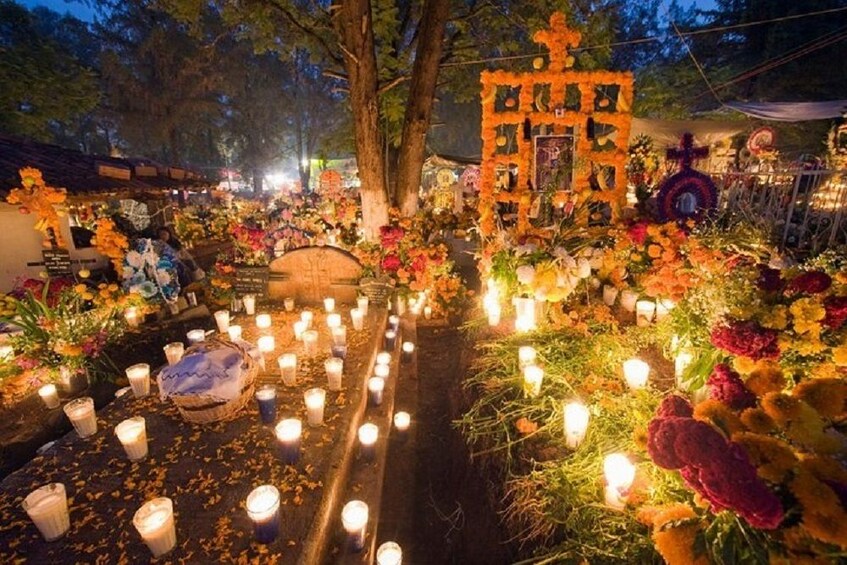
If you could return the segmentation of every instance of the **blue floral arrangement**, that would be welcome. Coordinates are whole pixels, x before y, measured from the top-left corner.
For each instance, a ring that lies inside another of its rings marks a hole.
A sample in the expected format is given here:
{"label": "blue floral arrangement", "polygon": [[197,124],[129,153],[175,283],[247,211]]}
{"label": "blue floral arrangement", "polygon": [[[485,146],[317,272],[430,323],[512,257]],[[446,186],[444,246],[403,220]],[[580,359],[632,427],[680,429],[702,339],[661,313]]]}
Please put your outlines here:
{"label": "blue floral arrangement", "polygon": [[169,246],[163,242],[150,239],[138,239],[133,242],[132,247],[125,257],[123,267],[123,288],[129,292],[138,293],[147,301],[156,301],[175,302],[179,296],[180,288],[177,272],[177,259],[175,251]]}

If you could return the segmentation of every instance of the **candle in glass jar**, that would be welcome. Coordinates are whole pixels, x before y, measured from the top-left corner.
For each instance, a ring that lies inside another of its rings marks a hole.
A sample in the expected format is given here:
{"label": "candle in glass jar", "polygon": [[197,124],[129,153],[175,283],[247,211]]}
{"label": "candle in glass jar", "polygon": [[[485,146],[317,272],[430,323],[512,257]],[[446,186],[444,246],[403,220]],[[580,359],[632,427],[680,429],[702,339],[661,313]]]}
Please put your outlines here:
{"label": "candle in glass jar", "polygon": [[56,409],[60,404],[56,385],[51,383],[50,384],[46,384],[39,388],[38,393],[44,403],[48,409]]}
{"label": "candle in glass jar", "polygon": [[270,335],[259,336],[258,343],[258,349],[263,353],[269,353],[274,351],[275,347],[275,341],[274,336]]}
{"label": "candle in glass jar", "polygon": [[433,312],[432,307],[427,305],[428,306],[425,306],[423,310],[424,312],[424,316],[426,320],[430,320],[432,317]]}
{"label": "candle in glass jar", "polygon": [[278,358],[278,363],[283,383],[287,386],[296,386],[297,382],[297,358],[296,354],[290,353],[285,353]]}
{"label": "candle in glass jar", "polygon": [[163,348],[167,361],[168,365],[175,365],[181,360],[184,354],[185,348],[184,344],[181,342],[173,342],[168,344]]}
{"label": "candle in glass jar", "polygon": [[353,327],[355,331],[362,331],[364,324],[364,317],[361,310],[359,308],[355,308],[350,310],[350,314],[352,322]]}
{"label": "candle in glass jar", "polygon": [[284,299],[284,307],[287,312],[293,312],[295,307],[295,302],[294,298],[288,297]]}
{"label": "candle in glass jar", "polygon": [[395,350],[397,339],[397,331],[388,329],[385,333],[384,338],[384,346],[387,351],[391,352]]}
{"label": "candle in glass jar", "polygon": [[299,341],[302,340],[302,336],[308,329],[308,322],[301,320],[299,320],[293,323],[293,328],[295,339]]}
{"label": "candle in glass jar", "polygon": [[305,322],[306,326],[306,329],[308,329],[312,326],[314,315],[310,310],[303,310],[300,317],[301,321]]}
{"label": "candle in glass jar", "polygon": [[406,432],[409,428],[411,419],[409,413],[404,411],[399,411],[394,414],[393,421],[396,430],[401,433]]}
{"label": "candle in glass jar", "polygon": [[664,319],[676,305],[674,301],[669,299],[659,299],[656,303],[655,313],[657,321]]}
{"label": "candle in glass jar", "polygon": [[302,338],[304,349],[304,354],[307,356],[312,356],[317,355],[318,351],[318,339],[319,335],[316,330],[308,330],[302,334]]}
{"label": "candle in glass jar", "polygon": [[140,398],[149,395],[150,389],[150,366],[146,363],[139,363],[128,367],[125,371],[126,375],[135,397]]}
{"label": "candle in glass jar", "polygon": [[327,297],[325,298],[324,299],[324,304],[325,312],[329,313],[334,312],[335,308],[335,299],[331,297]]}
{"label": "candle in glass jar", "polygon": [[619,291],[615,286],[607,284],[603,286],[603,300],[605,304],[609,306],[613,306],[617,298]]}
{"label": "candle in glass jar", "polygon": [[544,372],[542,368],[535,365],[529,365],[523,369],[524,383],[526,394],[530,397],[538,396],[540,393]]}
{"label": "candle in glass jar", "polygon": [[64,406],[64,411],[71,422],[76,432],[81,438],[85,438],[95,434],[97,431],[97,424],[93,399],[89,397],[83,397],[71,401]]}
{"label": "candle in glass jar", "polygon": [[309,426],[319,426],[323,424],[325,404],[326,392],[323,388],[311,388],[304,392],[304,401],[307,413],[307,422]]}
{"label": "candle in glass jar", "polygon": [[276,418],[277,409],[276,400],[276,387],[273,385],[261,385],[256,391],[255,395],[258,405],[261,422],[264,424],[270,424],[274,422]]}
{"label": "candle in glass jar", "polygon": [[219,310],[214,313],[215,320],[218,328],[219,333],[224,334],[226,333],[229,326],[230,318],[230,314],[228,310]]}
{"label": "candle in glass jar", "polygon": [[519,365],[520,369],[523,369],[528,366],[535,364],[537,354],[535,349],[530,346],[521,346],[518,351]]}
{"label": "candle in glass jar", "polygon": [[337,313],[331,313],[327,315],[326,320],[327,327],[331,330],[335,328],[340,327],[342,323],[341,315]]}
{"label": "candle in glass jar", "polygon": [[137,308],[131,307],[125,311],[124,316],[128,326],[132,328],[138,328],[141,322],[141,317],[139,313]]}
{"label": "candle in glass jar", "polygon": [[12,346],[7,344],[2,344],[0,347],[0,362],[7,362],[11,361],[14,357],[14,350]]}
{"label": "candle in glass jar", "polygon": [[619,510],[623,509],[626,504],[628,491],[634,481],[635,475],[635,468],[626,456],[622,454],[616,453],[607,456],[604,460],[604,474],[606,482],[606,486],[604,492],[606,505],[614,509]]}
{"label": "candle in glass jar", "polygon": [[515,330],[521,332],[528,332],[536,329],[536,302],[535,298],[517,297],[512,300],[516,309]]}
{"label": "candle in glass jar", "polygon": [[693,360],[693,356],[691,352],[683,349],[676,355],[674,360],[676,383],[678,388],[682,390],[687,390],[688,386],[683,380],[686,370]]}
{"label": "candle in glass jar", "polygon": [[262,485],[252,490],[246,500],[246,505],[248,516],[253,523],[254,535],[256,541],[261,544],[271,543],[277,538],[280,528],[280,494],[277,488],[271,485]]}
{"label": "candle in glass jar", "polygon": [[377,354],[376,359],[376,365],[390,365],[392,358],[392,354],[386,351],[382,351]]}
{"label": "candle in glass jar", "polygon": [[61,483],[51,483],[38,488],[27,495],[22,504],[24,509],[45,540],[49,542],[59,539],[65,535],[70,527],[70,523],[65,486]]}
{"label": "candle in glass jar", "polygon": [[388,379],[390,375],[390,366],[382,364],[376,364],[374,367],[374,376],[384,380]]}
{"label": "candle in glass jar", "polygon": [[368,313],[369,305],[369,298],[365,296],[357,297],[357,305],[358,309],[362,312],[362,317],[367,317]]}
{"label": "candle in glass jar", "polygon": [[388,321],[389,328],[394,330],[395,331],[399,331],[400,323],[400,317],[397,315],[393,315],[389,316]]}
{"label": "candle in glass jar", "polygon": [[501,320],[502,310],[500,304],[496,303],[493,303],[487,306],[486,310],[488,321],[489,326],[493,327],[499,325]]}
{"label": "candle in glass jar", "polygon": [[342,523],[347,535],[348,545],[351,551],[357,552],[362,550],[365,543],[366,531],[368,519],[368,506],[364,501],[354,500],[345,504],[342,510]]}
{"label": "candle in glass jar", "polygon": [[385,384],[385,379],[375,376],[368,379],[369,402],[371,406],[378,406],[382,404]]}
{"label": "candle in glass jar", "polygon": [[648,364],[640,359],[629,359],[623,363],[624,378],[631,390],[635,390],[645,388],[647,384],[650,368]]}
{"label": "candle in glass jar", "polygon": [[636,307],[636,303],[638,298],[638,294],[631,290],[627,289],[620,292],[620,303],[623,309],[628,312],[634,312]]}
{"label": "candle in glass jar", "polygon": [[247,315],[251,316],[255,315],[255,309],[256,299],[255,295],[248,294],[243,296],[242,301],[245,311]]}
{"label": "candle in glass jar", "polygon": [[341,390],[342,384],[343,366],[344,362],[342,359],[335,357],[329,357],[324,364],[327,377],[329,390],[334,391]]}
{"label": "candle in glass jar", "polygon": [[638,300],[636,303],[636,320],[637,326],[642,327],[649,326],[652,321],[656,309],[656,305],[653,301],[645,300]]}
{"label": "candle in glass jar", "polygon": [[376,451],[376,444],[379,432],[378,426],[372,423],[366,423],[358,428],[358,436],[360,444],[360,453],[363,460],[372,461],[375,459]]}
{"label": "candle in glass jar", "polygon": [[173,513],[173,504],[170,498],[160,497],[145,503],[135,514],[133,518],[133,524],[153,555],[157,558],[171,551],[176,545],[176,538],[175,521]]}
{"label": "candle in glass jar", "polygon": [[299,461],[302,426],[300,419],[290,418],[281,420],[275,427],[275,432],[278,444],[278,453],[281,460],[286,464],[293,465]]}
{"label": "candle in glass jar", "polygon": [[145,458],[148,454],[148,441],[146,431],[146,423],[143,417],[137,416],[124,420],[115,427],[115,433],[123,447],[130,461],[137,461]]}
{"label": "candle in glass jar", "polygon": [[412,361],[414,354],[415,348],[415,344],[407,341],[402,343],[401,350],[401,361],[407,363]]}
{"label": "candle in glass jar", "polygon": [[346,326],[339,326],[331,329],[332,345],[347,345],[347,333]]}
{"label": "candle in glass jar", "polygon": [[268,329],[272,326],[271,314],[264,313],[256,315],[256,327],[259,329]]}
{"label": "candle in glass jar", "polygon": [[193,344],[205,341],[205,331],[202,329],[194,329],[186,333],[189,344]]}
{"label": "candle in glass jar", "polygon": [[574,401],[567,403],[564,407],[564,428],[566,440],[566,444],[569,448],[574,449],[581,443],[585,436],[590,416],[588,408],[584,404]]}
{"label": "candle in glass jar", "polygon": [[402,549],[398,543],[391,541],[382,543],[377,550],[376,555],[377,565],[402,565]]}
{"label": "candle in glass jar", "polygon": [[243,333],[242,327],[239,325],[230,325],[227,331],[231,341],[238,341],[242,339]]}

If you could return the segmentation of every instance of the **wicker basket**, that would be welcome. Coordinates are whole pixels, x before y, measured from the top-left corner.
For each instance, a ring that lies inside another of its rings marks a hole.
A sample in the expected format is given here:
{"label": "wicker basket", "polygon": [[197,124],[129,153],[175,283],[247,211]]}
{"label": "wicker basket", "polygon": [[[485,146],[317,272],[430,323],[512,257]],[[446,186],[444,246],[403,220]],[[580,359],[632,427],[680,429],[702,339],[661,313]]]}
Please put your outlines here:
{"label": "wicker basket", "polygon": [[259,369],[258,365],[246,349],[232,342],[216,339],[201,342],[189,348],[188,352],[217,347],[228,347],[238,350],[242,356],[244,382],[239,396],[231,400],[224,402],[207,396],[189,395],[175,395],[171,396],[181,415],[187,422],[201,424],[211,423],[228,420],[235,417],[253,398],[256,378]]}

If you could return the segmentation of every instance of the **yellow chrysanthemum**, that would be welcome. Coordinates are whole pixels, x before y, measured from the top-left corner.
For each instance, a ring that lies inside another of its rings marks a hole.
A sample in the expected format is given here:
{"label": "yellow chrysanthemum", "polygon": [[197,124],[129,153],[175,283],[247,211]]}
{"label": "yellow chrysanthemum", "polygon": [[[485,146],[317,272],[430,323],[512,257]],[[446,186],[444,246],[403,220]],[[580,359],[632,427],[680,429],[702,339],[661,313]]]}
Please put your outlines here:
{"label": "yellow chrysanthemum", "polygon": [[789,310],[793,318],[794,329],[797,333],[802,334],[808,333],[819,337],[821,327],[818,322],[824,319],[826,315],[826,311],[822,304],[815,299],[809,297],[796,300],[790,307]]}
{"label": "yellow chrysanthemum", "polygon": [[749,432],[740,432],[732,435],[732,440],[744,447],[753,464],[757,467],[757,474],[764,479],[776,483],[782,482],[789,472],[793,470],[798,460],[790,445],[776,438],[766,435]]}
{"label": "yellow chrysanthemum", "polygon": [[774,363],[766,362],[767,363],[757,364],[754,370],[750,372],[749,376],[745,382],[745,386],[759,397],[771,392],[780,392],[785,386],[785,378],[779,366]]}
{"label": "yellow chrysanthemum", "polygon": [[740,356],[733,359],[733,367],[738,373],[743,374],[748,374],[752,372],[757,366],[755,361],[747,357]]}
{"label": "yellow chrysanthemum", "polygon": [[792,395],[804,401],[817,411],[820,415],[830,418],[838,417],[844,413],[847,400],[847,382],[834,378],[820,378],[803,381],[793,389]]}
{"label": "yellow chrysanthemum", "polygon": [[697,404],[694,408],[693,418],[708,423],[716,427],[729,437],[733,434],[744,430],[744,427],[735,412],[723,403],[712,399],[707,399]]}
{"label": "yellow chrysanthemum", "polygon": [[832,349],[832,357],[833,361],[837,366],[842,367],[847,366],[847,342]]}
{"label": "yellow chrysanthemum", "polygon": [[740,417],[741,421],[750,431],[758,433],[768,433],[776,429],[776,424],[770,416],[762,410],[758,408],[748,408],[742,412]]}
{"label": "yellow chrysanthemum", "polygon": [[786,328],[788,323],[788,310],[786,306],[782,305],[778,305],[764,314],[761,319],[761,325],[767,328],[779,330],[782,330]]}

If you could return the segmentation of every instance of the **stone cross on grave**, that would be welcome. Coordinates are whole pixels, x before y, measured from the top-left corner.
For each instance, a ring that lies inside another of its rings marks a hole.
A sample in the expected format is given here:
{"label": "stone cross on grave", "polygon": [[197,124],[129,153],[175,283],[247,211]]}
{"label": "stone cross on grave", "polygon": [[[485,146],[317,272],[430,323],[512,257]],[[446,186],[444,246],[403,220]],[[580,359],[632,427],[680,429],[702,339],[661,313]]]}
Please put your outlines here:
{"label": "stone cross on grave", "polygon": [[708,147],[694,147],[694,143],[693,134],[685,132],[683,135],[680,142],[679,148],[668,149],[666,155],[667,160],[672,161],[677,161],[679,164],[679,171],[690,170],[694,161],[700,159],[707,157],[709,153]]}
{"label": "stone cross on grave", "polygon": [[330,273],[323,258],[322,254],[315,254],[309,257],[306,279],[311,282],[307,291],[310,301],[316,302],[320,302],[323,298],[330,280]]}

